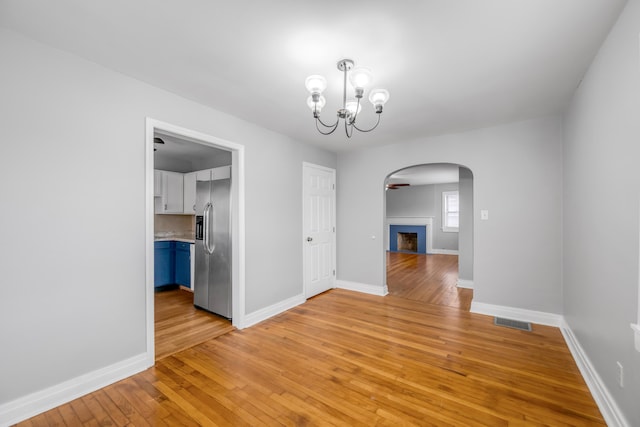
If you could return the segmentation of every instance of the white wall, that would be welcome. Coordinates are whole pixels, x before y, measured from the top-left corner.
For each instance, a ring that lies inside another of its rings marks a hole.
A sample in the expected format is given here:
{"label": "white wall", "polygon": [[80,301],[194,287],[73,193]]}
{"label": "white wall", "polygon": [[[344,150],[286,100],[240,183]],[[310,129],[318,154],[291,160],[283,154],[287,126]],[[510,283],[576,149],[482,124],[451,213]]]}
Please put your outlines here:
{"label": "white wall", "polygon": [[303,160],[335,168],[336,155],[313,148],[70,55],[26,39],[9,31],[0,30],[0,127],[3,141],[0,145],[0,219],[2,284],[0,293],[0,405],[17,398],[145,352],[145,116],[245,145],[246,186],[246,309],[248,313],[302,293],[301,216],[301,177]]}
{"label": "white wall", "polygon": [[459,187],[460,209],[460,216],[458,246],[459,251],[458,266],[458,276],[460,280],[473,281],[473,221],[474,217],[473,202],[473,173],[468,169],[460,166],[459,171]]}
{"label": "white wall", "polygon": [[[576,94],[566,115],[564,157],[564,251],[564,315],[588,357],[631,425],[640,426],[640,354],[634,350],[633,333],[628,324],[636,322],[638,309],[639,210],[640,180],[640,42],[640,0],[631,0],[628,4],[597,55]],[[621,389],[617,383],[617,360],[623,364],[625,372],[625,386]]]}
{"label": "white wall", "polygon": [[415,185],[386,191],[386,215],[389,217],[432,217],[436,216],[434,193],[435,188],[434,185]]}
{"label": "white wall", "polygon": [[[372,285],[382,288],[385,282],[384,229],[384,180],[389,173],[415,164],[450,163],[465,165],[474,173],[474,301],[555,313],[561,313],[560,261],[561,257],[561,145],[562,129],[560,117],[548,117],[479,130],[338,154],[338,271],[338,279]],[[479,221],[479,209],[489,209],[489,221]]]}

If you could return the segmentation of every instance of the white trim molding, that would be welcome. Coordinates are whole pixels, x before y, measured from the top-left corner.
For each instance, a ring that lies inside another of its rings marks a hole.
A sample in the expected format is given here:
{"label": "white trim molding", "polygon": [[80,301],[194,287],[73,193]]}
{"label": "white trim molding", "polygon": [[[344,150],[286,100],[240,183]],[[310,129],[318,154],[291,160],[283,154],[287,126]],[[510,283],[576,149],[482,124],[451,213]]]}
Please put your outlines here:
{"label": "white trim molding", "polygon": [[375,285],[361,283],[349,281],[341,280],[336,280],[336,286],[337,288],[365,293],[380,296],[384,296],[388,294],[388,288],[386,284],[382,287]]}
{"label": "white trim molding", "polygon": [[458,279],[457,282],[457,287],[460,288],[470,289],[474,289],[474,283],[472,280],[462,279]]}
{"label": "white trim molding", "polygon": [[561,327],[564,318],[558,314],[537,311],[518,308],[505,306],[495,305],[472,301],[471,307],[470,311],[473,313],[487,315],[538,324],[557,327]]}
{"label": "white trim molding", "polygon": [[169,133],[192,142],[223,149],[230,151],[232,155],[231,199],[232,203],[231,233],[232,243],[232,305],[232,325],[239,329],[244,328],[245,302],[245,167],[244,145],[151,118],[146,116],[146,155],[145,159],[146,187],[146,227],[145,236],[147,249],[146,254],[146,300],[147,352],[150,360],[154,361],[154,229],[154,205],[153,201],[154,189],[154,173],[153,138],[156,130]]}
{"label": "white trim molding", "polygon": [[638,352],[640,352],[640,324],[630,324],[631,328],[634,332],[635,338],[635,347]]}
{"label": "white trim molding", "polygon": [[459,255],[459,251],[458,250],[440,249],[432,249],[431,252],[427,252],[430,254],[434,254],[453,255]]}
{"label": "white trim molding", "polygon": [[302,304],[306,301],[304,294],[300,294],[279,302],[270,306],[266,307],[245,315],[242,327],[244,328],[252,326],[265,320],[288,310]]}
{"label": "white trim molding", "polygon": [[600,377],[581,346],[577,338],[564,318],[560,329],[571,353],[589,389],[608,426],[613,427],[630,427],[630,425],[617,405],[613,397]]}
{"label": "white trim molding", "polygon": [[12,425],[44,412],[116,382],[142,371],[153,365],[153,361],[149,366],[147,352],[111,365],[77,377],[67,381],[0,405],[0,426]]}

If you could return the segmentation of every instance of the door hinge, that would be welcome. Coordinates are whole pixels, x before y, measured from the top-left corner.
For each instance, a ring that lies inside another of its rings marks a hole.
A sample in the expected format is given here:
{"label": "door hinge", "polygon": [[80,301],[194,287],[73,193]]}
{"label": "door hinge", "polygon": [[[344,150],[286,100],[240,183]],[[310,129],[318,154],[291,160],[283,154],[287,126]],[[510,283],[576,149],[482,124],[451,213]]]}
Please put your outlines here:
{"label": "door hinge", "polygon": [[332,184],[332,189],[335,190],[335,184]]}
{"label": "door hinge", "polygon": [[333,231],[335,234],[335,227],[333,227]]}
{"label": "door hinge", "polygon": [[333,275],[335,276],[336,275],[335,268],[333,271]]}

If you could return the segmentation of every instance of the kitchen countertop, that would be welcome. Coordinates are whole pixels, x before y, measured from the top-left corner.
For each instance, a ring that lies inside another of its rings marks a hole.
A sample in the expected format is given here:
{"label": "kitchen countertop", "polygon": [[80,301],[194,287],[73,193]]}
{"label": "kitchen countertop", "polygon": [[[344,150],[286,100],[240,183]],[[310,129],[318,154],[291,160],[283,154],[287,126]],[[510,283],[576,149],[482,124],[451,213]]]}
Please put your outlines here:
{"label": "kitchen countertop", "polygon": [[194,234],[188,233],[190,234],[182,233],[159,233],[154,236],[154,241],[176,241],[190,243],[195,243]]}

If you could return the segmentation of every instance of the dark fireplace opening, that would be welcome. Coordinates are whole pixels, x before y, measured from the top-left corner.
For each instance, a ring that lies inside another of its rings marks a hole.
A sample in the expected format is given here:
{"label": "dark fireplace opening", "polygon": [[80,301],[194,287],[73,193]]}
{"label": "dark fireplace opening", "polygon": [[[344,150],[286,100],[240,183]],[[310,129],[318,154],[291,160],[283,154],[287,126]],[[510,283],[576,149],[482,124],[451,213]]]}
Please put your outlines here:
{"label": "dark fireplace opening", "polygon": [[401,251],[418,252],[418,233],[406,232],[397,232],[397,250]]}

